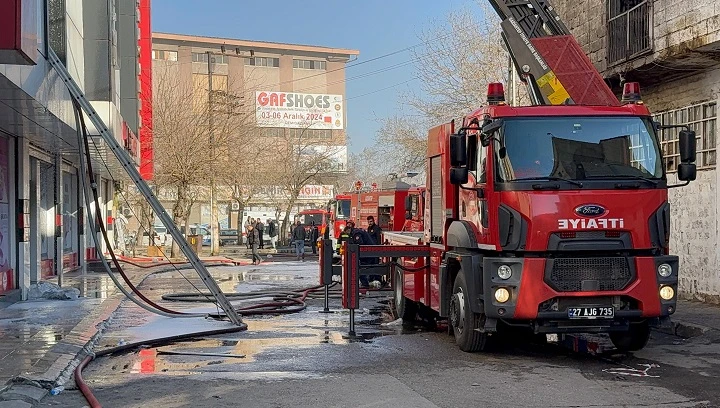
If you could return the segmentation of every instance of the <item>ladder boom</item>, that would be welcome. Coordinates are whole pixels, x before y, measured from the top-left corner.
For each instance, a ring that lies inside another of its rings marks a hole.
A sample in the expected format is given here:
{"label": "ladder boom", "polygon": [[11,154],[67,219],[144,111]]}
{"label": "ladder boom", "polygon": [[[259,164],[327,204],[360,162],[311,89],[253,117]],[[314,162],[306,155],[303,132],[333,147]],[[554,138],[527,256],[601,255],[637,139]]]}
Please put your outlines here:
{"label": "ladder boom", "polygon": [[515,68],[528,87],[533,104],[542,105],[578,104],[583,105],[617,106],[619,102],[575,39],[557,14],[548,0],[488,0],[501,18],[502,38],[509,52]]}

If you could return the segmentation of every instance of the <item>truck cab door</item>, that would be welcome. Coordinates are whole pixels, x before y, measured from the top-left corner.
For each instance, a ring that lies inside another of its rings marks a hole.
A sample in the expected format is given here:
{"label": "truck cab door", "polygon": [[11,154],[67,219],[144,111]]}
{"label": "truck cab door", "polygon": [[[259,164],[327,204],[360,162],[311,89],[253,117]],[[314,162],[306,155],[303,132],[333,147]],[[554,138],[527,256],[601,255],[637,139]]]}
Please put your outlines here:
{"label": "truck cab door", "polygon": [[489,243],[489,217],[488,196],[489,192],[488,187],[488,147],[484,147],[479,143],[477,135],[468,135],[468,150],[469,154],[468,161],[470,177],[467,182],[460,191],[461,200],[459,204],[460,218],[472,224],[476,233],[476,238],[479,244]]}

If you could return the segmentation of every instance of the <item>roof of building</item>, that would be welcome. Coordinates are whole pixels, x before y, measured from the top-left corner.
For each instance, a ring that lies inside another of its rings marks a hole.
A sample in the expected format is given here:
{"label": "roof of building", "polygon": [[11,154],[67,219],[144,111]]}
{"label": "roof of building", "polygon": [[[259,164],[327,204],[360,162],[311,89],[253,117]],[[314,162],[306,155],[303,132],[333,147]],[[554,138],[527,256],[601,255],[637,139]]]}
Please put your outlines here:
{"label": "roof of building", "polygon": [[189,42],[201,44],[203,43],[215,45],[224,45],[230,47],[259,48],[279,50],[291,50],[305,52],[320,53],[340,55],[360,55],[358,50],[298,44],[292,44],[273,42],[245,40],[217,37],[199,36],[180,34],[153,32],[152,35],[153,40],[163,40],[170,41]]}

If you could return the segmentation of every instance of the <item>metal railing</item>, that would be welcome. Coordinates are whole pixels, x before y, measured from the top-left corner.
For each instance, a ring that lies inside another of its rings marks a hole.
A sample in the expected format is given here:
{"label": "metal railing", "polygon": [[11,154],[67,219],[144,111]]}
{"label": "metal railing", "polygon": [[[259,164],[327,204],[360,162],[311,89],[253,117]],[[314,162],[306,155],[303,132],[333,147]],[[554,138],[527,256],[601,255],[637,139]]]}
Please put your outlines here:
{"label": "metal railing", "polygon": [[[710,101],[678,109],[658,113],[653,116],[654,120],[666,125],[686,125],[696,132],[697,142],[697,169],[715,169],[717,157],[717,101]],[[663,160],[668,173],[676,171],[679,159],[678,129],[664,129],[659,132],[658,136],[663,153]]]}
{"label": "metal railing", "polygon": [[607,49],[607,60],[609,65],[631,59],[652,49],[651,26],[651,6],[647,0],[637,0],[629,2],[625,0],[609,0],[608,4]]}

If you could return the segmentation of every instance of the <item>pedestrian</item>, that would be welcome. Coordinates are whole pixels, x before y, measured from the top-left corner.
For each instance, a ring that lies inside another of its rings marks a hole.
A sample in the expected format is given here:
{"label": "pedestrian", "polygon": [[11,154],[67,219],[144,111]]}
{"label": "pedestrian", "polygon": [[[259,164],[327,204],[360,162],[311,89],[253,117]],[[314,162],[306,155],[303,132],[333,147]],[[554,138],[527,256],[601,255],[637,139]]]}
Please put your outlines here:
{"label": "pedestrian", "polygon": [[267,222],[267,226],[268,234],[270,238],[270,242],[272,246],[273,249],[277,249],[276,245],[278,233],[277,232],[277,227],[273,219],[268,219]]}
{"label": "pedestrian", "polygon": [[256,228],[251,224],[248,227],[248,243],[252,249],[252,265],[258,265],[262,260],[258,252],[258,248],[259,234]]}
{"label": "pedestrian", "polygon": [[317,243],[319,236],[319,232],[318,228],[315,223],[315,221],[311,221],[310,237],[310,241],[312,248],[312,252],[315,256],[317,253]]}
{"label": "pedestrian", "polygon": [[243,227],[245,231],[246,239],[246,246],[249,250],[250,247],[249,240],[249,226],[253,224],[253,219],[249,216],[248,215],[246,222],[245,222]]}
{"label": "pedestrian", "polygon": [[[115,233],[115,237],[117,241],[116,245],[116,249],[120,252],[121,255],[125,255],[126,247],[125,234],[127,230],[128,221],[122,212],[118,212],[118,216],[114,219]],[[152,246],[156,244],[152,241],[152,237],[150,237],[149,246]]]}
{"label": "pedestrian", "polygon": [[259,237],[259,249],[264,249],[264,231],[265,227],[261,219],[259,218],[258,217],[257,222],[255,227],[258,231]]}
{"label": "pedestrian", "polygon": [[301,224],[300,220],[298,220],[292,232],[292,240],[295,242],[296,248],[295,247],[297,260],[305,259],[304,247],[305,247],[306,232],[305,227]]}

